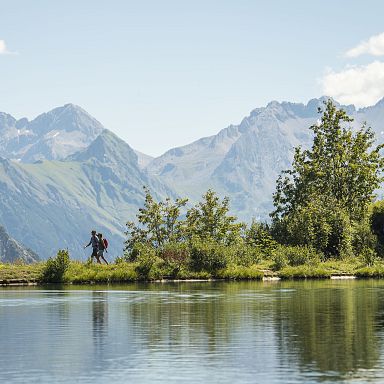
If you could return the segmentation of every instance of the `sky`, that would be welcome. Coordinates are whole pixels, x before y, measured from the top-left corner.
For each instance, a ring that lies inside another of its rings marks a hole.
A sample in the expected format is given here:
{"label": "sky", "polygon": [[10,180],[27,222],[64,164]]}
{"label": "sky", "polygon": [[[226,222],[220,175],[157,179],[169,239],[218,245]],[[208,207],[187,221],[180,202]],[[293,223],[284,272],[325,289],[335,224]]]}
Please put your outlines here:
{"label": "sky", "polygon": [[199,138],[212,135],[231,124],[238,124],[255,108],[264,106],[272,100],[308,103],[309,99],[328,94],[340,102],[361,107],[374,104],[384,96],[384,2],[377,0],[324,0],[320,2],[304,0],[231,0],[160,0],[55,0],[0,0],[0,110],[17,118],[26,117],[31,118],[67,103],[78,104],[134,148],[149,155],[158,156],[170,148],[187,144]]}

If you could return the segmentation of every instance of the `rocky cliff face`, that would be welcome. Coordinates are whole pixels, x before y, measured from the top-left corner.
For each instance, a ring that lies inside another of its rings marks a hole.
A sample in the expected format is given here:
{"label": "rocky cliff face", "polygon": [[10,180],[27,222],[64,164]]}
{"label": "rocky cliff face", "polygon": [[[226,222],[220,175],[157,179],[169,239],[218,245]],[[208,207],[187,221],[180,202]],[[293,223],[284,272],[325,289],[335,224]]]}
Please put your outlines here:
{"label": "rocky cliff face", "polygon": [[29,249],[25,247],[9,236],[5,230],[4,227],[0,226],[0,262],[4,263],[5,262],[14,262],[18,260],[27,263],[31,263],[39,261],[39,256]]}

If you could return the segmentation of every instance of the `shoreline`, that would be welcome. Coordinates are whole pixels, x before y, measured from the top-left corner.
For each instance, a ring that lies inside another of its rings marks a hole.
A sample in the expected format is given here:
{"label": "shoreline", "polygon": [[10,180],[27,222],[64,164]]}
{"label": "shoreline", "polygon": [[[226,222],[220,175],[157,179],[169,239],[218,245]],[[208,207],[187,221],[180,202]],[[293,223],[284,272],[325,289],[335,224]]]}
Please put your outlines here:
{"label": "shoreline", "polygon": [[19,286],[29,286],[59,284],[68,285],[79,284],[83,285],[106,284],[119,284],[140,282],[144,283],[157,282],[200,282],[223,281],[242,281],[249,280],[270,282],[284,280],[347,280],[367,278],[379,279],[384,277],[384,261],[378,261],[369,266],[364,265],[363,261],[356,259],[332,260],[323,261],[315,264],[303,264],[295,266],[285,266],[277,270],[274,267],[273,261],[269,260],[247,266],[243,266],[232,264],[224,268],[210,271],[198,271],[161,264],[154,265],[143,271],[138,263],[123,262],[106,265],[85,263],[73,260],[68,261],[66,267],[56,274],[46,274],[47,268],[51,266],[48,261],[28,265],[12,264],[0,264],[0,287]]}
{"label": "shoreline", "polygon": [[315,277],[301,276],[297,276],[290,278],[286,278],[278,276],[264,276],[261,278],[226,278],[192,279],[179,279],[181,278],[171,279],[168,278],[152,280],[129,280],[115,281],[98,281],[94,280],[79,282],[64,282],[58,283],[35,281],[15,279],[5,280],[0,280],[0,287],[11,287],[57,285],[57,284],[70,286],[71,285],[84,285],[107,284],[128,284],[140,282],[141,283],[185,283],[218,282],[241,281],[250,281],[273,282],[293,280],[355,280],[378,279],[382,278],[382,276],[367,276],[345,275],[330,275],[332,276]]}

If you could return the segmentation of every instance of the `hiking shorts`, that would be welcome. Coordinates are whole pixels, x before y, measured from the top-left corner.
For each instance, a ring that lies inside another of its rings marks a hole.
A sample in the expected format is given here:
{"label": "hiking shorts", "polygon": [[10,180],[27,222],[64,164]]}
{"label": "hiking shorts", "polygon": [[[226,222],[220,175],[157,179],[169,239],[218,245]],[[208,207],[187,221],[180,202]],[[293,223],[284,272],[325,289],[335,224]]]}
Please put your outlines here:
{"label": "hiking shorts", "polygon": [[98,248],[93,248],[92,254],[91,257],[98,257]]}

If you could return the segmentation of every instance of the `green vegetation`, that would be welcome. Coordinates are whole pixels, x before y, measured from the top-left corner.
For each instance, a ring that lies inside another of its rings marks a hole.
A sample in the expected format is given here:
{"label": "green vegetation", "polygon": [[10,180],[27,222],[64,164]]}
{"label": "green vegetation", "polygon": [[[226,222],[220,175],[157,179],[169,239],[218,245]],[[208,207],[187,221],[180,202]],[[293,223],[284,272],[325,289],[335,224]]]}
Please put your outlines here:
{"label": "green vegetation", "polygon": [[69,256],[68,251],[64,250],[59,250],[55,258],[49,258],[45,264],[42,273],[42,278],[41,276],[42,281],[47,282],[51,282],[56,283],[63,282],[65,272],[68,270],[70,261],[69,260]]}
{"label": "green vegetation", "polygon": [[[180,211],[187,203],[187,199],[179,199],[172,203],[169,199],[164,203],[155,201],[147,189],[145,205],[137,216],[137,224],[127,223],[127,239],[124,260],[138,263],[137,270],[141,276],[149,276],[152,270],[163,267],[169,270],[171,276],[196,272],[205,272],[213,276],[233,276],[246,278],[248,272],[264,264],[268,274],[274,274],[283,277],[328,277],[336,273],[345,274],[353,273],[362,268],[375,269],[384,254],[384,203],[374,201],[374,192],[381,184],[384,161],[380,153],[383,146],[374,146],[374,135],[370,128],[364,125],[354,132],[349,124],[353,121],[343,110],[339,110],[330,99],[324,105],[320,122],[310,128],[314,134],[312,149],[296,148],[292,169],[284,171],[278,179],[273,198],[275,209],[271,214],[272,225],[254,222],[248,227],[229,214],[229,201],[226,197],[221,201],[214,191],[210,190],[203,196],[203,200],[194,207],[187,210],[185,218],[181,218]],[[345,266],[334,270],[328,263],[328,259]]]}
{"label": "green vegetation", "polygon": [[[58,274],[58,279],[53,279],[51,274],[47,274],[47,270],[51,270],[51,262],[44,262],[26,265],[0,264],[0,284],[6,285],[11,284],[22,284],[35,283],[39,284],[52,283],[80,284],[91,283],[116,283],[142,281],[154,281],[166,279],[188,280],[195,279],[203,280],[214,279],[237,280],[260,280],[264,278],[278,277],[284,279],[311,278],[329,278],[333,276],[348,276],[352,275],[362,278],[384,278],[384,261],[376,258],[372,265],[368,266],[362,257],[343,259],[328,259],[324,261],[313,259],[309,262],[304,259],[298,261],[295,257],[301,249],[291,250],[284,255],[284,247],[280,247],[273,255],[246,265],[230,262],[224,267],[210,272],[206,270],[196,271],[192,269],[175,267],[171,264],[156,256],[153,262],[144,270],[142,261],[128,262],[120,259],[115,263],[108,265],[71,260],[70,259],[63,275]],[[276,267],[276,259],[284,256],[284,263]]]}
{"label": "green vegetation", "polygon": [[272,233],[280,243],[290,245],[308,245],[322,253],[325,258],[334,257],[347,257],[360,252],[364,246],[379,249],[377,239],[373,236],[369,206],[374,198],[374,192],[381,183],[384,160],[379,153],[383,146],[373,147],[374,135],[370,128],[364,126],[354,134],[349,124],[352,120],[343,110],[338,110],[330,99],[326,104],[320,123],[311,127],[314,134],[313,147],[307,151],[296,147],[292,168],[283,172],[277,181],[276,191],[273,197],[275,210],[272,214]]}
{"label": "green vegetation", "polygon": [[[277,181],[276,191],[273,196],[275,210],[271,213],[272,225],[253,221],[249,227],[230,214],[229,198],[220,199],[214,191],[209,190],[202,196],[202,201],[186,210],[188,199],[157,201],[145,187],[145,203],[136,216],[136,221],[127,223],[127,237],[123,256],[118,258],[113,265],[105,266],[70,261],[67,251],[59,251],[57,255],[34,269],[30,276],[40,282],[68,282],[72,283],[93,282],[114,282],[165,279],[260,279],[266,276],[277,276],[283,278],[326,278],[333,275],[384,276],[384,201],[374,201],[374,192],[381,183],[384,160],[379,153],[383,146],[374,147],[374,134],[365,125],[355,132],[350,127],[351,120],[343,110],[338,110],[332,102],[327,101],[320,123],[311,127],[314,137],[312,148],[307,150],[296,148],[292,169],[284,171]],[[0,270],[0,277],[12,274],[12,266],[3,266]]]}

